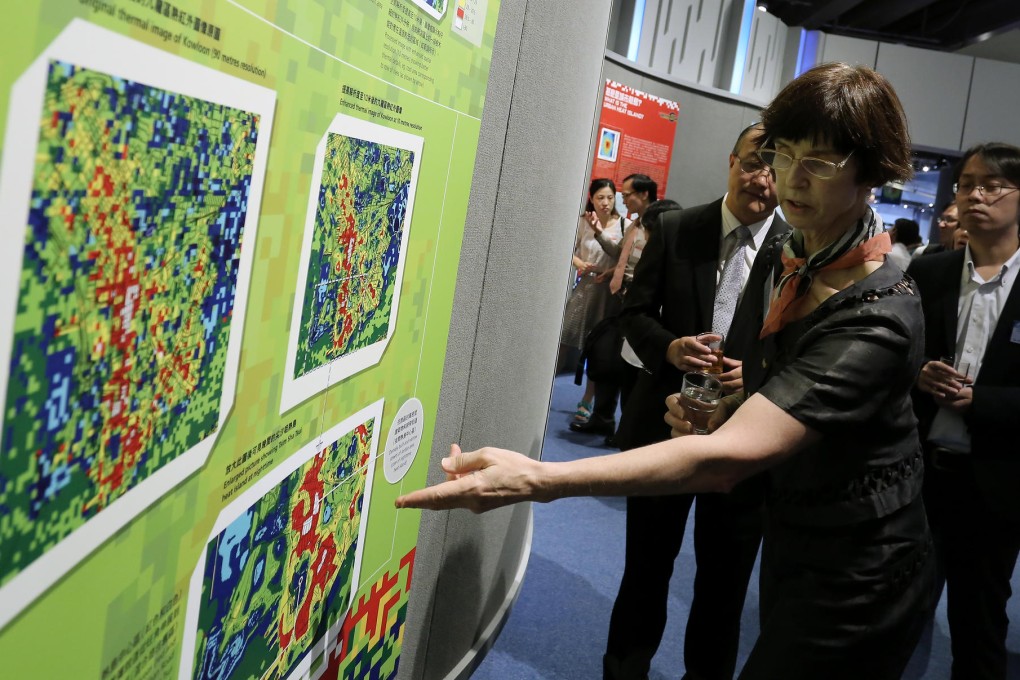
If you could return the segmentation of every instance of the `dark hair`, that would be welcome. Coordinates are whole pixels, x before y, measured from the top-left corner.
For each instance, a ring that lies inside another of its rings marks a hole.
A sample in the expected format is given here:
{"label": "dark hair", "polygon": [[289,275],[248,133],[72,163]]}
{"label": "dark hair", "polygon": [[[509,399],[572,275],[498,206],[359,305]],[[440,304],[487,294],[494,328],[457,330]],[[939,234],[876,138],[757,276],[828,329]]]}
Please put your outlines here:
{"label": "dark hair", "polygon": [[588,197],[585,208],[585,212],[589,212],[594,211],[594,206],[590,198],[600,190],[607,187],[610,188],[614,195],[614,201],[612,215],[619,215],[615,202],[615,197],[617,190],[614,182],[608,178],[596,178],[591,181],[588,193]]}
{"label": "dark hair", "polygon": [[913,245],[921,242],[919,225],[916,221],[906,218],[897,218],[894,223],[894,227],[896,231],[896,241],[905,245]]}
{"label": "dark hair", "polygon": [[947,209],[951,207],[955,207],[956,204],[955,199],[951,199],[945,202],[942,206],[936,218],[944,213]]}
{"label": "dark hair", "polygon": [[1020,185],[1020,148],[1009,144],[998,142],[991,142],[974,146],[967,150],[958,164],[954,167],[953,176],[954,182],[958,181],[968,160],[974,156],[978,156],[991,171],[995,175],[1000,176],[1015,185]]}
{"label": "dark hair", "polygon": [[623,183],[631,181],[634,192],[647,192],[649,202],[654,202],[657,198],[657,183],[648,176],[644,174],[635,173],[624,178]]}
{"label": "dark hair", "polygon": [[649,234],[654,230],[659,229],[661,215],[666,212],[672,210],[680,210],[681,206],[675,201],[671,199],[659,199],[649,204],[646,209],[644,214],[641,219],[641,224]]}
{"label": "dark hair", "polygon": [[740,148],[746,138],[756,131],[757,131],[757,140],[759,147],[761,142],[763,142],[765,138],[764,128],[761,122],[754,122],[746,127],[739,133],[732,150],[732,155],[739,157]]}
{"label": "dark hair", "polygon": [[857,183],[873,187],[890,181],[908,179],[913,175],[912,155],[905,114],[895,91],[886,79],[871,68],[840,63],[828,63],[814,67],[787,84],[762,113],[762,122],[769,139],[809,140],[829,143],[840,153],[848,154],[853,151],[858,164]]}

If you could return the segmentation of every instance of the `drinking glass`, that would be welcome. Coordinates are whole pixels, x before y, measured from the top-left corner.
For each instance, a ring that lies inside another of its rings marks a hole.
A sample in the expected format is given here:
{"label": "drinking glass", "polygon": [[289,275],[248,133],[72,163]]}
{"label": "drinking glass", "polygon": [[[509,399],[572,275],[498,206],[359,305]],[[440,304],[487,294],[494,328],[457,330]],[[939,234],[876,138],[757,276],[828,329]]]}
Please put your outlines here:
{"label": "drinking glass", "polygon": [[721,374],[723,371],[723,360],[725,337],[722,333],[708,332],[697,334],[696,338],[700,343],[709,347],[715,359],[714,363],[710,366],[700,369],[700,372],[711,374]]}
{"label": "drinking glass", "polygon": [[692,373],[685,374],[683,381],[680,400],[684,410],[685,419],[692,424],[694,434],[708,434],[708,421],[718,406],[722,393],[722,385],[720,381],[706,373]]}
{"label": "drinking glass", "polygon": [[955,365],[955,370],[965,378],[963,379],[969,378],[971,370],[971,365],[969,361],[961,360]]}
{"label": "drinking glass", "polygon": [[965,378],[970,377],[971,366],[971,362],[962,358],[961,357],[958,361],[955,355],[944,355],[939,358],[939,362],[950,366]]}

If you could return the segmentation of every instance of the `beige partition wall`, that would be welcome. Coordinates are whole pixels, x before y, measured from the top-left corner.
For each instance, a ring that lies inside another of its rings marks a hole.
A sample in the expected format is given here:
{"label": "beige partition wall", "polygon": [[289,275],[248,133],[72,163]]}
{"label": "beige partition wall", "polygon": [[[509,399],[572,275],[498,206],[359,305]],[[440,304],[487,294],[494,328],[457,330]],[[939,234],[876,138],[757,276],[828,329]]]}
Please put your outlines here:
{"label": "beige partition wall", "polygon": [[[546,421],[575,228],[589,162],[589,144],[596,113],[611,1],[507,0],[502,1],[460,265],[447,357],[434,357],[445,364],[430,483],[443,478],[437,461],[449,451],[443,443],[458,441],[464,446],[498,445],[539,455]],[[530,547],[531,508],[527,505],[476,516],[463,511],[424,514],[419,538],[400,669],[400,678],[465,678],[497,632],[516,595]]]}

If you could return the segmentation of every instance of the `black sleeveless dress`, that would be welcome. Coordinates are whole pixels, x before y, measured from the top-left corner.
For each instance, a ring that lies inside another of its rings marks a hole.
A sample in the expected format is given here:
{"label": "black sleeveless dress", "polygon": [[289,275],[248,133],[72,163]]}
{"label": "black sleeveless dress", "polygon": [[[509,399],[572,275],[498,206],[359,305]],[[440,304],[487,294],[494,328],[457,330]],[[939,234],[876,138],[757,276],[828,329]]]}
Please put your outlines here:
{"label": "black sleeveless dress", "polygon": [[[822,436],[820,442],[797,452],[766,473],[766,515],[761,564],[761,634],[740,676],[741,680],[811,679],[891,680],[900,678],[930,613],[934,591],[934,554],[920,494],[924,468],[909,394],[921,364],[923,345],[922,314],[917,290],[896,266],[888,261],[865,279],[828,299],[813,312],[753,346],[744,362],[745,390],[758,393]],[[755,264],[775,268],[776,248],[766,248]],[[764,296],[766,286],[744,292]]]}

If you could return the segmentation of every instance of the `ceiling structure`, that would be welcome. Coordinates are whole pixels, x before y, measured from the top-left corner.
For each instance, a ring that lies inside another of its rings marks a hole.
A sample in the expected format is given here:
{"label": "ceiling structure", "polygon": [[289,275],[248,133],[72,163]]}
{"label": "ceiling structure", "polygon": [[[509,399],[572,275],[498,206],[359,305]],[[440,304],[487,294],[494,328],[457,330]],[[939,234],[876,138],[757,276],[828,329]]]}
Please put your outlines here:
{"label": "ceiling structure", "polygon": [[758,4],[789,26],[851,37],[901,44],[930,49],[955,52],[994,36],[1020,28],[1020,1],[1014,0],[761,0]]}

